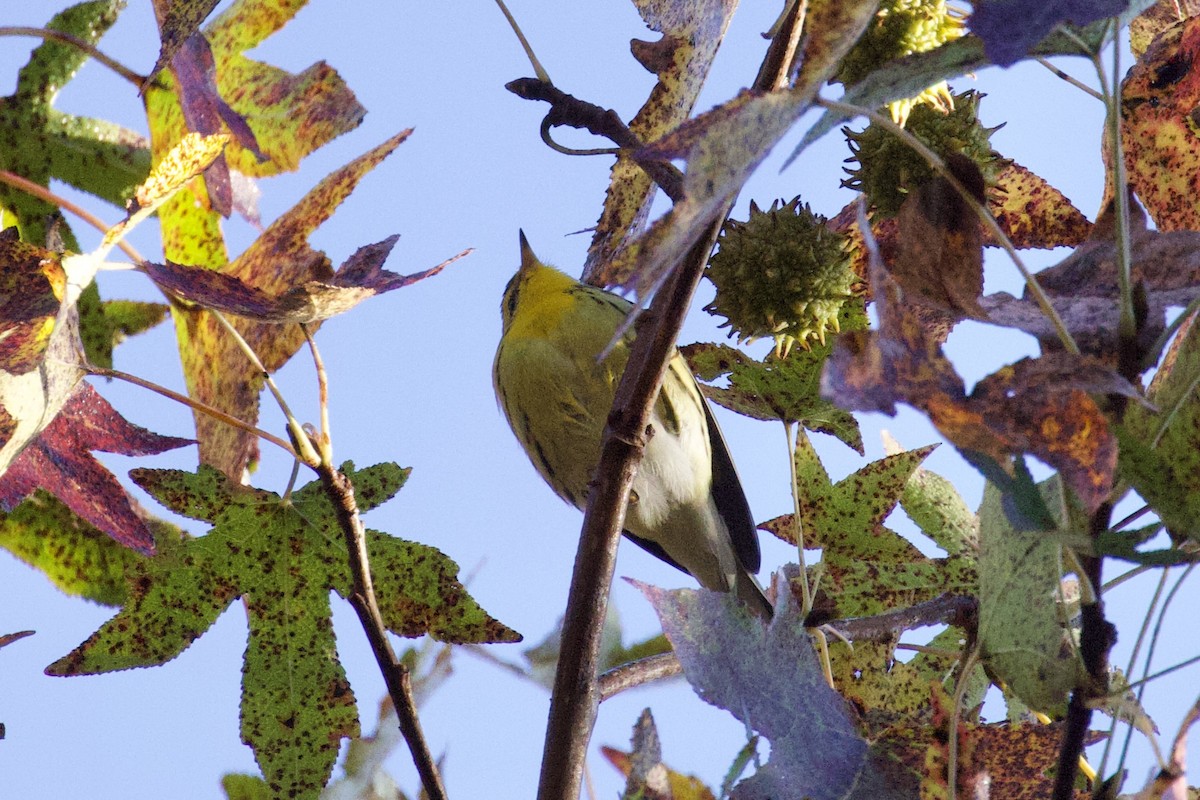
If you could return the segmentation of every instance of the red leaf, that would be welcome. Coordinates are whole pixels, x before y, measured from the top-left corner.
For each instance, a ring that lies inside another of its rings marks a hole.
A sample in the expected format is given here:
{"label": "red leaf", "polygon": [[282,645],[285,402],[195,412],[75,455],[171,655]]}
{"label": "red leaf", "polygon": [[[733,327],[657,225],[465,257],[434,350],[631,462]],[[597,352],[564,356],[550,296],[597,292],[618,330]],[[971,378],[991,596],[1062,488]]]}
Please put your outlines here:
{"label": "red leaf", "polygon": [[41,488],[53,494],[79,516],[124,546],[149,555],[154,551],[153,537],[118,481],[89,451],[96,450],[134,456],[155,454],[194,443],[187,439],[163,436],[128,422],[87,383],[80,383],[59,414],[15,460],[0,480],[0,505],[10,511],[36,489]]}

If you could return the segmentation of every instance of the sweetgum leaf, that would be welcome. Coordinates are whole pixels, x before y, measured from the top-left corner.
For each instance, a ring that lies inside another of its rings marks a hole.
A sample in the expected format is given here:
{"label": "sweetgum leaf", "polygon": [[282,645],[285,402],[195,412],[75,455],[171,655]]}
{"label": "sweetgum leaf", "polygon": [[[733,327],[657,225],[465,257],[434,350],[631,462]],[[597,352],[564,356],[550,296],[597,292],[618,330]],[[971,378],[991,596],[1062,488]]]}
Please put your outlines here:
{"label": "sweetgum leaf", "polygon": [[[1111,234],[1111,212],[1101,213],[1092,236],[1060,262],[1037,273],[1038,281],[1083,352],[1111,360],[1117,348],[1116,335],[1119,319],[1117,265],[1118,252]],[[1146,307],[1139,332],[1139,344],[1147,348],[1164,329],[1167,308],[1186,305],[1200,295],[1200,233],[1193,231],[1168,231],[1146,230],[1144,218],[1134,206],[1130,222],[1131,282],[1141,285]],[[1034,335],[1049,349],[1059,349],[1057,333],[1027,291],[1020,301],[1003,292],[983,297],[980,304],[987,310],[989,323],[1018,328]]]}
{"label": "sweetgum leaf", "polygon": [[[53,178],[120,206],[147,173],[150,161],[145,141],[138,134],[109,122],[64,113],[53,106],[58,94],[89,58],[79,47],[48,39],[34,50],[28,63],[20,70],[15,94],[0,99],[0,167],[47,187]],[[75,36],[94,45],[116,20],[123,0],[96,0],[71,6],[50,20],[45,27]],[[54,218],[57,208],[9,185],[0,185],[0,207],[14,213],[25,241],[43,245],[47,238],[46,220]],[[69,246],[74,246],[74,238],[68,234],[64,236]]]}
{"label": "sweetgum leaf", "polygon": [[1026,56],[1036,43],[1062,23],[1084,26],[1095,21],[1120,14],[1134,4],[1128,0],[979,0],[967,21],[972,31],[982,39],[987,57],[993,63],[1003,67],[1010,66]]}
{"label": "sweetgum leaf", "polygon": [[665,590],[639,585],[656,612],[690,683],[703,700],[727,710],[746,725],[771,741],[771,759],[753,776],[736,785],[731,796],[737,800],[788,797],[822,799],[873,797],[883,800],[913,796],[917,777],[876,751],[860,735],[848,703],[825,682],[810,638],[799,621],[789,593],[784,593],[772,623],[766,628],[724,594],[702,590]]}
{"label": "sweetgum leaf", "polygon": [[153,79],[172,59],[188,39],[196,33],[203,22],[218,4],[220,0],[174,0],[167,4],[160,23],[160,37],[162,42],[159,55],[148,78]]}
{"label": "sweetgum leaf", "polygon": [[684,775],[672,770],[663,763],[659,735],[649,708],[642,712],[634,726],[631,744],[633,749],[628,753],[607,747],[601,747],[602,756],[628,779],[623,796],[626,800],[716,800],[712,792],[695,776]]}
{"label": "sweetgum leaf", "polygon": [[[342,737],[358,735],[358,723],[353,694],[338,659],[330,621],[329,590],[346,597],[352,589],[343,540],[333,507],[319,483],[310,483],[286,501],[274,494],[233,484],[211,467],[193,474],[170,470],[135,470],[130,474],[136,482],[175,512],[214,523],[207,536],[181,541],[140,563],[129,578],[129,598],[123,609],[79,647],[46,669],[49,675],[92,674],[166,663],[188,647],[240,596],[248,615],[249,639],[243,667],[242,738],[252,749],[274,796],[313,795],[328,779]],[[514,641],[518,635],[483,612],[454,577],[458,567],[435,549],[368,530],[367,542],[385,626],[401,636],[426,634],[454,642]],[[409,471],[387,464],[348,474],[365,488],[361,508],[368,509],[400,489]]]}
{"label": "sweetgum leaf", "polygon": [[878,332],[852,332],[838,337],[822,378],[822,394],[846,408],[894,413],[896,402],[905,402],[926,413],[939,431],[961,451],[974,451],[999,464],[1007,464],[1013,455],[1031,453],[1059,470],[1087,508],[1094,510],[1111,492],[1117,454],[1116,439],[1090,393],[1115,393],[1138,398],[1139,392],[1110,368],[1094,358],[1051,353],[1039,359],[1023,359],[979,381],[968,397],[962,380],[936,341],[925,329],[913,306],[901,303],[898,288],[877,260],[871,261],[871,283],[881,320]]}
{"label": "sweetgum leaf", "polygon": [[[1018,163],[1010,161],[1000,170],[994,190],[988,193],[987,204],[1002,230],[1015,247],[1048,249],[1063,246],[1076,246],[1088,238],[1092,225],[1083,214],[1061,192],[1044,179]],[[985,230],[985,245],[999,246]]]}
{"label": "sweetgum leaf", "polygon": [[[895,257],[889,265],[889,273],[904,290],[906,302],[915,300],[952,313],[956,317],[985,315],[977,301],[983,290],[982,232],[978,217],[953,185],[940,175],[920,186],[902,203],[897,218],[897,245]],[[975,163],[962,154],[951,154],[946,160],[948,170],[980,203],[984,202],[984,179]]]}
{"label": "sweetgum leaf", "polygon": [[756,419],[798,422],[807,429],[832,435],[861,454],[864,450],[856,418],[819,396],[820,370],[833,344],[814,344],[811,349],[793,348],[784,359],[769,353],[761,362],[736,349],[722,344],[698,343],[681,348],[691,367],[701,380],[711,382],[728,375],[728,386],[703,385],[706,396],[723,407]]}
{"label": "sweetgum leaf", "polygon": [[1122,475],[1146,501],[1172,533],[1200,541],[1200,401],[1194,387],[1200,372],[1200,328],[1193,320],[1185,322],[1152,382],[1148,394],[1158,411],[1142,406],[1131,407],[1126,413],[1120,433],[1120,466]]}
{"label": "sweetgum leaf", "polygon": [[[295,170],[304,156],[360,123],[365,111],[334,70],[321,62],[296,75],[243,56],[286,23],[301,5],[279,0],[239,0],[202,30],[213,57],[217,93],[233,114],[219,114],[227,125],[234,118],[245,121],[258,147],[246,147],[236,138],[223,154],[232,171],[258,177]],[[230,263],[221,229],[204,181],[196,181],[168,201],[158,213],[162,222],[164,257],[172,262],[228,273],[274,296],[309,281],[327,278],[331,268],[322,254],[298,247],[305,236],[326,218],[367,168],[360,173],[345,173],[339,188],[326,184],[326,194],[308,198],[313,207],[273,226],[250,250],[259,250]],[[204,311],[176,308],[177,332],[189,395],[249,422],[257,418],[257,399],[261,383],[219,324]],[[144,93],[156,161],[162,158],[186,133],[179,83],[171,71],[165,71]],[[257,444],[251,436],[199,414],[196,419],[202,462],[212,464],[235,476],[257,457]],[[299,332],[242,323],[240,328],[272,371],[285,363],[304,341]],[[277,259],[263,258],[274,246],[281,248]],[[188,90],[197,89],[197,79],[187,78]],[[216,103],[206,88],[200,93]]]}
{"label": "sweetgum leaf", "polygon": [[[670,0],[638,0],[635,4],[646,25],[662,37],[654,43],[632,40],[634,57],[658,79],[650,94],[629,125],[630,131],[644,142],[655,140],[686,120],[690,115],[736,5],[733,0],[706,0],[688,3],[686,8]],[[598,285],[625,283],[629,262],[615,257],[644,226],[657,188],[648,175],[627,155],[621,154],[613,166],[603,208],[589,248],[585,277]]]}
{"label": "sweetgum leaf", "polygon": [[[991,674],[1031,709],[1052,715],[1065,713],[1068,696],[1086,673],[1065,620],[1067,614],[1060,604],[1061,545],[1058,539],[1041,531],[1021,531],[1012,526],[1001,506],[1001,492],[988,483],[980,509],[980,576],[978,633],[981,658]],[[1060,479],[1057,475],[1039,486],[1045,501],[1062,531],[1076,530],[1083,515],[1071,513]]]}
{"label": "sweetgum leaf", "polygon": [[169,312],[169,307],[164,304],[138,301],[120,300],[101,301],[93,283],[80,298],[80,337],[89,363],[107,369],[113,366],[113,348],[129,337],[146,331],[162,322]]}
{"label": "sweetgum leaf", "polygon": [[273,296],[229,274],[171,263],[144,265],[146,273],[160,286],[180,297],[204,307],[262,322],[281,324],[290,323],[313,324],[349,310],[369,297],[406,286],[437,274],[460,256],[413,275],[400,275],[381,268],[399,236],[394,235],[381,242],[362,247],[326,281],[311,280],[278,296]]}
{"label": "sweetgum leaf", "polygon": [[127,595],[126,575],[139,557],[130,549],[120,545],[72,512],[64,503],[43,490],[36,490],[0,520],[0,545],[20,560],[43,573],[59,590],[68,595],[81,597],[106,606],[121,606]]}
{"label": "sweetgum leaf", "polygon": [[1200,71],[1194,66],[1200,54],[1200,18],[1194,17],[1167,30],[1148,47],[1122,83],[1122,137],[1129,182],[1161,231],[1200,230],[1200,206],[1196,201],[1200,188],[1200,143],[1193,111],[1200,103]]}
{"label": "sweetgum leaf", "polygon": [[75,513],[123,546],[148,554],[154,551],[154,539],[141,516],[136,512],[127,493],[117,480],[89,451],[94,450],[131,455],[150,455],[191,444],[192,440],[160,435],[129,423],[86,383],[80,383],[52,422],[19,455],[0,478],[0,506],[10,511],[37,489],[46,489]]}
{"label": "sweetgum leaf", "polygon": [[[306,238],[327,219],[363,177],[406,139],[410,131],[404,131],[327,176],[293,207],[273,223],[236,260],[220,269],[221,273],[270,297],[298,291],[305,306],[309,284],[327,285],[335,278],[327,256],[309,245]],[[257,419],[258,397],[263,381],[218,322],[203,310],[176,310],[185,344],[182,354],[191,395],[245,420]],[[237,476],[257,452],[257,440],[251,435],[198,414],[197,429],[202,461],[218,467],[228,474]],[[304,341],[300,328],[235,320],[235,324],[271,372],[281,367]],[[376,278],[385,285],[391,273],[376,273]],[[366,252],[377,255],[381,245],[371,245]],[[224,279],[224,292],[231,294],[230,281]],[[364,265],[352,258],[348,263]]]}

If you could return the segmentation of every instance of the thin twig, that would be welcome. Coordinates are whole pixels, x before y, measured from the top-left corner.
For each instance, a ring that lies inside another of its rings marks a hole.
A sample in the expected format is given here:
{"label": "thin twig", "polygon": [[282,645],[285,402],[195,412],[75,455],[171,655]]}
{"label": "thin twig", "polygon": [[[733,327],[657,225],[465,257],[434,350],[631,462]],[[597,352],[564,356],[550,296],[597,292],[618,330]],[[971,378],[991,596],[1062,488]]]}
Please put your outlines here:
{"label": "thin twig", "polygon": [[683,668],[675,654],[668,652],[643,658],[614,667],[598,677],[598,685],[601,703],[621,692],[656,681],[677,676],[683,674]]}
{"label": "thin twig", "polygon": [[417,712],[409,670],[396,655],[388,639],[372,583],[364,530],[358,511],[351,481],[327,461],[317,467],[323,486],[333,502],[338,520],[345,536],[352,579],[352,591],[348,600],[358,615],[371,647],[398,715],[399,726],[408,746],[426,794],[432,800],[446,800],[447,795],[439,770],[425,739]]}
{"label": "thin twig", "polygon": [[328,375],[318,347],[310,329],[306,324],[301,324],[300,327],[308,345],[313,358],[318,387],[318,400],[320,412],[320,433],[317,445],[323,460],[332,463],[332,437],[328,407]]}
{"label": "thin twig", "polygon": [[[0,183],[8,184],[44,201],[76,215],[102,233],[106,233],[111,227],[86,209],[38,184],[12,172],[0,170]],[[147,262],[134,247],[122,239],[117,245],[138,265]]]}
{"label": "thin twig", "polygon": [[88,42],[71,34],[51,29],[19,26],[0,26],[0,36],[27,36],[56,41],[70,45],[86,53],[100,63],[114,71],[114,72],[140,89],[147,82],[147,77],[140,75],[104,53]]}
{"label": "thin twig", "polygon": [[298,458],[295,449],[283,439],[211,406],[132,374],[117,370],[88,365],[85,370],[92,375],[124,381],[152,391],[162,396],[185,405],[197,412],[208,415],[219,421],[252,434],[281,448],[294,458]]}
{"label": "thin twig", "polygon": [[1058,77],[1096,99],[1103,101],[1103,94],[1080,81],[1051,63],[1046,57],[1037,57],[1034,60]]}
{"label": "thin twig", "polygon": [[812,595],[808,580],[799,488],[797,484],[796,455],[802,438],[807,436],[800,426],[793,436],[793,423],[784,422],[784,427],[787,438],[793,506],[793,533],[797,542],[799,574],[802,597],[801,617],[806,618],[813,608]]}
{"label": "thin twig", "polygon": [[309,436],[305,432],[301,423],[292,413],[281,392],[263,363],[246,340],[224,314],[214,308],[205,308],[228,333],[250,361],[263,380],[284,415],[298,458],[314,468],[322,460]]}

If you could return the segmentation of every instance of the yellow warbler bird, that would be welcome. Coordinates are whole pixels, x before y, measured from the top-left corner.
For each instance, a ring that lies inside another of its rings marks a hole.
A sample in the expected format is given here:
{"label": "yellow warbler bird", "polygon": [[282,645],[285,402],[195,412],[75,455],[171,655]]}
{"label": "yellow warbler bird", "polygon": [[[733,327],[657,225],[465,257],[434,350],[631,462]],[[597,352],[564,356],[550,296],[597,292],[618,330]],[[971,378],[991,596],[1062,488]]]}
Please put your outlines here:
{"label": "yellow warbler bird", "polygon": [[[521,233],[521,266],[506,288],[501,306],[503,329],[492,370],[497,399],[514,432],[536,469],[561,498],[581,509],[585,507],[615,389],[626,364],[633,333],[628,333],[602,362],[596,357],[612,340],[632,304],[611,293],[581,283],[538,260]],[[768,619],[773,610],[752,574],[760,567],[760,550],[753,520],[723,436],[682,355],[674,353],[651,416],[652,433],[634,483],[625,519],[625,535],[654,555],[691,574],[706,588],[734,593],[756,613]]]}

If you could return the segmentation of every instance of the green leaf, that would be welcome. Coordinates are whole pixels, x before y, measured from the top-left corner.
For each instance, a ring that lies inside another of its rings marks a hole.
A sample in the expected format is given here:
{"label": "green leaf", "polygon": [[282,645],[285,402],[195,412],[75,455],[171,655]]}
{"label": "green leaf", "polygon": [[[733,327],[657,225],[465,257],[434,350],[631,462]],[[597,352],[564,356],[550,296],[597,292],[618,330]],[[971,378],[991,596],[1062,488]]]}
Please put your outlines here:
{"label": "green leaf", "polygon": [[[340,738],[359,734],[355,700],[339,660],[330,620],[329,590],[347,598],[352,588],[343,538],[333,507],[319,483],[310,483],[285,501],[273,493],[232,484],[213,468],[202,467],[197,474],[171,470],[134,470],[132,479],[175,512],[214,523],[207,535],[166,546],[131,570],[127,605],[80,646],[46,670],[51,675],[91,674],[162,664],[174,658],[202,634],[236,598],[243,599],[250,635],[243,663],[242,738],[251,748],[275,796],[314,796],[330,775]],[[367,531],[367,544],[385,626],[401,636],[431,635],[452,642],[515,641],[519,636],[484,613],[456,579],[457,565],[433,548]],[[409,471],[386,463],[347,475],[365,487],[361,508],[365,510],[395,493],[404,483]]]}
{"label": "green leaf", "polygon": [[906,485],[900,503],[903,509],[924,534],[950,555],[963,555],[972,559],[977,551],[979,525],[977,516],[966,504],[952,483],[945,477],[919,467],[912,475]]}
{"label": "green leaf", "polygon": [[[0,545],[22,561],[43,573],[65,594],[82,597],[102,605],[120,606],[127,597],[127,574],[144,559],[132,550],[121,545],[75,515],[63,503],[44,491],[39,490],[20,504],[0,522]],[[159,529],[157,539],[167,534],[165,529]]]}
{"label": "green leaf", "polygon": [[93,281],[83,292],[78,303],[80,319],[79,325],[80,335],[88,360],[93,365],[108,369],[113,367],[113,349],[127,338],[143,332],[159,324],[169,312],[169,307],[165,304],[125,300],[102,301],[97,286]]}
{"label": "green leaf", "polygon": [[[1051,715],[1064,713],[1069,693],[1085,673],[1072,634],[1064,622],[1065,615],[1060,606],[1062,572],[1060,539],[1043,531],[1021,530],[1014,527],[1003,507],[1002,492],[989,482],[980,509],[980,576],[978,636],[981,658],[991,674],[1022,702],[1034,709]],[[1063,531],[1070,532],[1078,527],[1077,514],[1072,514],[1058,475],[1038,485],[1042,497]]]}
{"label": "green leaf", "polygon": [[1171,348],[1151,384],[1148,397],[1155,409],[1132,404],[1117,432],[1120,449],[1119,466],[1121,474],[1151,507],[1173,534],[1200,541],[1200,394],[1195,390],[1200,378],[1200,325],[1188,324]]}
{"label": "green leaf", "polygon": [[270,800],[274,797],[267,783],[260,776],[245,774],[230,774],[222,775],[221,784],[228,800]]}
{"label": "green leaf", "polygon": [[811,351],[795,347],[785,359],[770,354],[761,361],[755,360],[738,349],[716,343],[698,343],[683,347],[682,351],[701,380],[712,382],[728,375],[728,387],[704,385],[705,395],[719,405],[755,419],[798,422],[807,429],[832,435],[862,454],[863,446],[857,421],[852,415],[820,397],[820,373],[830,346],[816,345]]}
{"label": "green leaf", "polygon": [[[45,187],[54,178],[117,205],[123,205],[149,170],[149,152],[143,139],[138,134],[108,122],[66,114],[52,107],[57,95],[89,58],[82,50],[66,43],[49,40],[38,46],[19,74],[16,93],[0,99],[0,169],[11,171]],[[78,37],[94,45],[115,21],[124,4],[122,0],[96,0],[69,7],[49,21],[46,27]],[[0,208],[15,215],[23,240],[41,245],[46,243],[46,220],[54,215],[56,207],[7,185],[0,185]],[[79,249],[69,231],[63,237],[69,249]]]}

